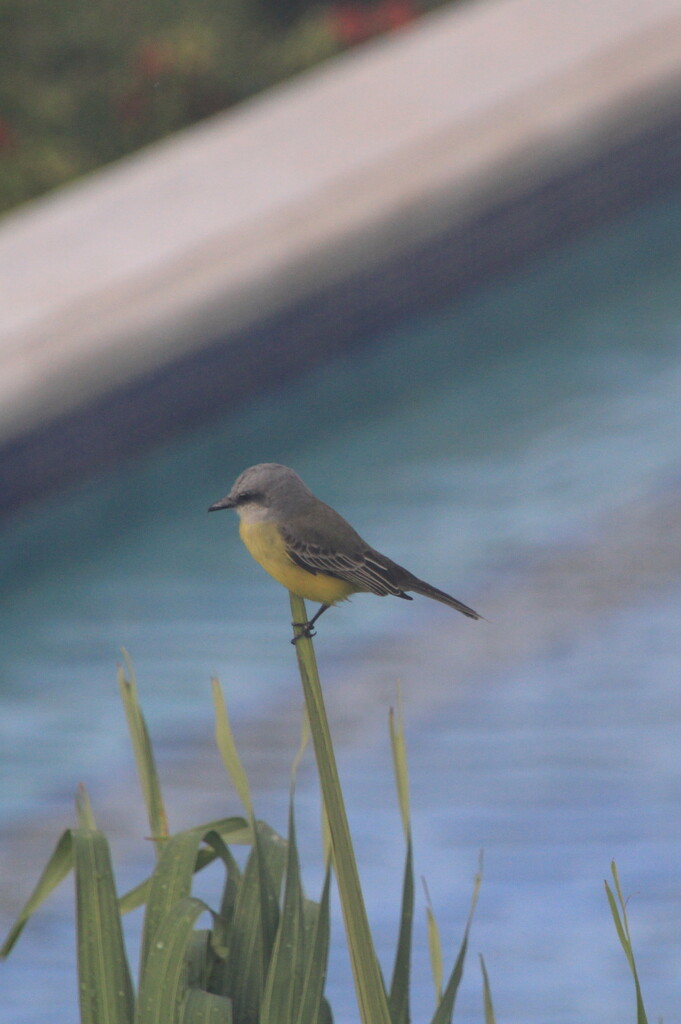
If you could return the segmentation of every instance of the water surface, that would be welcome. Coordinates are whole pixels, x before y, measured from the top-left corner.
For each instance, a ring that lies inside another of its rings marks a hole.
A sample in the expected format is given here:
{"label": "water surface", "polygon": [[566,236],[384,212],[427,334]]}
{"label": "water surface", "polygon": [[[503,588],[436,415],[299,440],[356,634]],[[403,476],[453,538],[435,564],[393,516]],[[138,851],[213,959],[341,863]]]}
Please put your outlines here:
{"label": "water surface", "polygon": [[[678,964],[681,953],[679,671],[681,401],[681,198],[655,204],[539,260],[460,303],[377,338],[368,349],[300,378],[297,385],[30,510],[5,530],[0,555],[4,584],[0,609],[3,779],[0,801],[3,915],[8,922],[69,813],[70,792],[84,779],[100,797],[117,840],[122,884],[133,884],[149,861],[142,841],[130,842],[125,811],[137,798],[114,676],[121,645],[131,652],[179,824],[236,811],[212,758],[208,677],[216,672],[226,685],[247,764],[257,779],[257,812],[284,830],[290,750],[273,739],[283,722],[295,723],[299,700],[284,593],[253,564],[240,546],[231,514],[205,515],[243,467],[265,459],[290,464],[378,548],[481,611],[491,621],[476,624],[422,598],[408,603],[360,596],[322,618],[317,648],[339,739],[341,766],[380,953],[389,972],[402,856],[384,723],[398,676],[403,687],[411,762],[418,874],[426,874],[451,960],[458,946],[480,847],[485,849],[485,880],[471,947],[486,954],[499,1019],[558,1022],[633,1019],[633,996],[601,887],[614,856],[626,890],[650,1017],[678,1021]],[[28,1024],[76,1017],[69,894],[65,892],[28,930],[2,973],[6,993],[0,1021]],[[299,785],[299,827],[312,859],[308,887],[319,887],[316,784],[308,766]],[[337,913],[330,997],[339,1022],[355,1020]],[[472,957],[458,1011],[462,1022],[481,1019],[479,981]],[[414,1019],[425,1019],[431,998],[424,953],[418,953]],[[36,839],[34,818],[49,822]]]}

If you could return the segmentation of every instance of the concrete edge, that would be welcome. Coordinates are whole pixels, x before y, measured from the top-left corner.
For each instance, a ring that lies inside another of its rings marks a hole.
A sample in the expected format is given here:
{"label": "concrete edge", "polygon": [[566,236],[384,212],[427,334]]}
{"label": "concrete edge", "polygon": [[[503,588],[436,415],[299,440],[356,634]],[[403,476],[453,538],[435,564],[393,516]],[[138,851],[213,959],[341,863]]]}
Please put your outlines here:
{"label": "concrete edge", "polygon": [[[317,192],[308,188],[270,215],[187,241],[168,259],[148,265],[147,271],[83,289],[70,304],[52,306],[50,319],[0,333],[1,378],[13,387],[0,422],[0,472],[10,482],[0,506],[10,508],[54,486],[247,398],[254,391],[279,383],[305,363],[312,365],[430,303],[450,299],[515,263],[517,259],[662,190],[676,188],[681,178],[681,4],[662,4],[648,25],[609,39],[538,83],[522,81],[473,118],[436,119],[429,132],[395,139],[369,159],[328,175]],[[396,45],[390,40],[343,67],[319,72],[320,77],[369,74],[373,60]],[[428,52],[428,33],[459,32],[461,11],[454,9],[421,28],[417,43]],[[536,0],[503,0],[478,5],[485,17],[532,4]],[[53,217],[55,204],[68,227],[70,202],[78,202],[79,188],[44,204]],[[120,186],[121,166],[82,186],[84,192]],[[159,156],[153,152],[134,159],[149,187],[149,167]],[[173,141],[161,148],[164,161],[173,160]],[[268,100],[261,100],[248,115],[257,119]],[[209,134],[224,130],[222,123],[199,128]],[[409,38],[398,43],[409,56]],[[314,90],[315,75],[304,86]]]}

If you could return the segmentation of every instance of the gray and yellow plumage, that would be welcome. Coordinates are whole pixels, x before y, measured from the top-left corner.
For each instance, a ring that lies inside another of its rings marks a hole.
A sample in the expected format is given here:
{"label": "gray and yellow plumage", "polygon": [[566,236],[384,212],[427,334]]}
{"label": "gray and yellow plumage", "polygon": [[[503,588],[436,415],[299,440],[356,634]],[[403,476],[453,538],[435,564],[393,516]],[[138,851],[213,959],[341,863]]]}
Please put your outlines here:
{"label": "gray and yellow plumage", "polygon": [[311,636],[313,624],[327,608],[357,592],[367,592],[382,596],[391,595],[410,600],[408,590],[451,606],[468,617],[479,619],[480,615],[457,599],[420,579],[367,544],[342,516],[315,496],[292,469],[275,463],[264,463],[249,468],[240,475],[227,496],[210,507],[209,511],[234,508],[240,516],[240,536],[252,556],[279,582],[290,591],[304,598],[321,603],[321,607],[305,627],[304,632]]}

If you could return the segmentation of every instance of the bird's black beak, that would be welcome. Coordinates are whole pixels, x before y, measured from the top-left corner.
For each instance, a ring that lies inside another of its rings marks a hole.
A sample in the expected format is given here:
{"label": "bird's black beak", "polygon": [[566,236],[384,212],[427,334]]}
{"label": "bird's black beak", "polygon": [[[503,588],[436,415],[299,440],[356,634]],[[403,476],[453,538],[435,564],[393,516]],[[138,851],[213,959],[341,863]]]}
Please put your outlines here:
{"label": "bird's black beak", "polygon": [[234,508],[235,503],[229,495],[211,505],[208,510],[210,512],[218,510]]}

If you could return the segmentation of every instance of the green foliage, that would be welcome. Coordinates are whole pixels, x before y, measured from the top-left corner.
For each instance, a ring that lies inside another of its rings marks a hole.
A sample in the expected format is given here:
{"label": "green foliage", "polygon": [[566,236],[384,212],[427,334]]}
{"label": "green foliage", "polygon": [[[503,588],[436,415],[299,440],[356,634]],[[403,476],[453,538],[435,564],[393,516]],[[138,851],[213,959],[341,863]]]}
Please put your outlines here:
{"label": "green foliage", "polygon": [[[307,712],[321,785],[323,803],[329,828],[333,863],[337,881],[360,1015],[363,1024],[391,1024],[387,997],[369,926],[348,824],[312,642],[299,627],[295,627],[296,650]],[[309,621],[303,599],[290,593],[290,600],[293,622],[303,623]]]}
{"label": "green foliage", "polygon": [[400,702],[397,715],[391,708],[389,722],[394,771],[402,822],[407,848],[403,881],[399,933],[389,995],[389,1005],[392,1024],[409,1024],[410,1017],[409,993],[414,905],[414,888],[413,854],[411,833],[408,773],[402,711]]}
{"label": "green foliage", "polygon": [[495,1024],[495,1017],[488,974],[486,968],[483,956],[480,953],[479,958],[481,968],[483,983],[483,1004],[485,1024]]}
{"label": "green foliage", "polygon": [[626,908],[626,902],[623,897],[616,866],[614,859],[611,863],[611,868],[615,892],[614,894],[607,881],[604,882],[606,894],[617,933],[631,971],[635,987],[637,1010],[637,1024],[648,1024],[647,1016],[645,1010],[636,966],[633,951]]}
{"label": "green foliage", "polygon": [[[64,831],[37,883],[0,950],[0,956],[7,956],[33,913],[72,870],[75,878],[79,989],[82,1024],[332,1024],[331,1010],[324,996],[329,940],[329,896],[332,865],[336,875],[362,1024],[409,1024],[414,881],[407,758],[401,709],[390,713],[390,734],[395,778],[406,847],[399,927],[390,989],[386,989],[368,923],[311,640],[298,634],[296,647],[307,712],[300,748],[293,764],[287,841],[253,815],[250,787],[238,754],[219,683],[213,683],[217,743],[227,771],[244,806],[246,817],[229,817],[171,834],[153,754],[131,669],[119,672],[119,682],[157,857],[153,874],[119,899],[106,838],[98,828],[86,791],[81,786],[76,797],[77,827]],[[312,739],[321,783],[327,867],[320,901],[306,899],[302,886],[293,810],[295,772],[310,735]],[[426,889],[429,946],[436,1001],[430,1024],[451,1024],[468,948],[470,930],[481,883],[481,869],[475,877],[471,906],[456,960],[446,980],[439,931]],[[615,926],[634,978],[638,1024],[647,1024],[622,891],[613,861],[614,891],[604,883]],[[121,915],[139,905],[145,905],[137,993],[133,989],[121,924]],[[191,895],[194,875],[216,860],[222,864],[223,882],[216,908]],[[488,975],[481,955],[484,1024],[494,1024],[495,1018]],[[241,869],[229,845],[246,843],[251,849]],[[308,620],[303,601],[291,595],[294,622]]]}
{"label": "green foliage", "polygon": [[[6,957],[31,915],[71,870],[76,884],[79,990],[82,1024],[250,1024],[275,1020],[280,1024],[321,1024],[332,1019],[323,992],[329,941],[329,869],[319,903],[305,898],[300,877],[291,799],[289,841],[255,818],[227,818],[173,834],[167,833],[167,820],[146,725],[138,703],[134,681],[121,672],[120,683],[143,792],[157,848],[157,863],[151,877],[118,900],[107,839],[97,827],[87,794],[82,788],[77,797],[78,827],[64,832],[37,884],[0,951]],[[135,999],[123,938],[121,914],[143,903],[145,907],[137,995]],[[216,859],[223,863],[224,880],[217,910],[191,895],[194,874]],[[251,849],[242,871],[227,844],[250,842]],[[201,919],[208,919],[208,927],[198,927]],[[227,713],[218,730],[223,735]],[[230,753],[239,762],[235,747]]]}
{"label": "green foliage", "polygon": [[[306,708],[321,785],[323,803],[330,834],[332,857],[337,880],[357,998],[362,1024],[406,1024],[409,1020],[409,973],[411,949],[414,886],[406,747],[401,713],[390,715],[390,730],[394,770],[407,849],[398,942],[390,993],[386,990],[370,931],[347,819],[312,642],[299,625],[294,627],[294,637]],[[428,906],[428,917],[431,957],[436,984],[436,1006],[432,1024],[449,1024],[452,1018],[455,1000],[462,977],[469,933],[481,881],[480,873],[475,880],[473,899],[460,950],[443,992],[442,987],[442,957],[439,936],[432,909]],[[308,619],[304,600],[290,593],[292,622],[305,623]]]}
{"label": "green foliage", "polygon": [[134,1009],[132,983],[125,949],[108,844],[103,834],[96,829],[83,826],[72,831],[74,877],[76,881],[77,945],[80,983],[79,990],[82,1024],[100,1024],[104,1022],[132,1024]]}
{"label": "green foliage", "polygon": [[396,29],[443,0],[220,0],[120,0],[0,0],[0,212],[235,104],[367,38]]}
{"label": "green foliage", "polygon": [[189,5],[162,0],[138,0],[134,3],[112,4],[105,0],[4,0],[0,6],[0,211],[230,106],[341,49],[322,11],[314,7],[291,24],[281,23],[248,0],[195,0]]}
{"label": "green foliage", "polygon": [[118,672],[119,689],[124,707],[134,755],[150,828],[151,838],[155,840],[159,854],[161,844],[168,836],[168,822],[149,734],[139,704],[134,672],[127,652],[123,652],[126,662],[127,676],[121,665]]}
{"label": "green foliage", "polygon": [[73,866],[73,849],[72,830],[67,830],[60,837],[31,895],[25,904],[0,949],[0,957],[4,958],[8,956],[28,921],[32,915],[51,893],[71,871]]}

